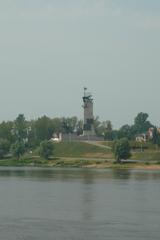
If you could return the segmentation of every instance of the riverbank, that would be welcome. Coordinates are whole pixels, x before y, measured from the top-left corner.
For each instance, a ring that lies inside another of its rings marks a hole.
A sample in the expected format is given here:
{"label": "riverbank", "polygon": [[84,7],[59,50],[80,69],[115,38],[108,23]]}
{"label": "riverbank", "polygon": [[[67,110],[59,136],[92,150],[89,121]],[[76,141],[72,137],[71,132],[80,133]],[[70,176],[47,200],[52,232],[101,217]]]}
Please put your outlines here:
{"label": "riverbank", "polygon": [[32,153],[28,153],[24,154],[21,160],[17,160],[12,158],[4,159],[0,160],[0,166],[16,166],[21,167],[25,166],[48,167],[72,167],[83,168],[112,169],[143,169],[160,170],[160,150],[150,148],[143,151],[132,151],[132,156],[130,161],[120,164],[115,163],[114,156],[110,144],[108,143],[104,147],[104,142],[62,142],[54,145],[54,155],[48,160],[43,159],[39,155],[39,150],[38,148],[34,151]]}
{"label": "riverbank", "polygon": [[54,158],[47,160],[40,158],[36,157],[38,158],[15,160],[17,159],[6,159],[0,160],[0,166],[15,166],[22,167],[26,166],[45,167],[49,167],[53,168],[62,167],[74,167],[81,168],[94,169],[92,168],[99,169],[134,169],[155,170],[160,170],[160,162],[158,161],[137,162],[125,163],[118,164],[113,161],[115,160],[108,160],[96,158],[95,159],[87,158]]}

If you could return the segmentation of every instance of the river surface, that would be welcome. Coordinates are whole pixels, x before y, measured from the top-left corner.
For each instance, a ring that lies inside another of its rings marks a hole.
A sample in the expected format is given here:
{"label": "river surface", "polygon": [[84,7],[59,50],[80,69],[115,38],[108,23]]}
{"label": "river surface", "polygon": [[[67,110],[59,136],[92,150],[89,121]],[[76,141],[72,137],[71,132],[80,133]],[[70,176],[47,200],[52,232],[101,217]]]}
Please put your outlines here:
{"label": "river surface", "polygon": [[0,168],[0,239],[5,240],[136,240],[160,240],[160,171],[140,171],[118,170],[102,170],[68,169],[16,168]]}

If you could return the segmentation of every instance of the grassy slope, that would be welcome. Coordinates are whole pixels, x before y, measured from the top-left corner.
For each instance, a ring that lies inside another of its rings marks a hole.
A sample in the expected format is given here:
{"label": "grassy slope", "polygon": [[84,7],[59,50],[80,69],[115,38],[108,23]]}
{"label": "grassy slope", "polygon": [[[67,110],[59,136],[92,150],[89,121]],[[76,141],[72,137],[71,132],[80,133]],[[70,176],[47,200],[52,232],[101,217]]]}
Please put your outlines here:
{"label": "grassy slope", "polygon": [[132,159],[136,160],[151,161],[160,161],[160,151],[149,150],[145,150],[147,151],[136,153],[132,153]]}
{"label": "grassy slope", "polygon": [[[134,153],[134,150],[132,154],[132,159],[138,160],[142,160],[147,162],[148,161],[160,161],[160,149],[158,148],[150,142],[142,143],[134,142],[132,141],[130,142],[131,148],[135,149],[133,148],[137,149]],[[144,151],[141,151],[142,150]]]}
{"label": "grassy slope", "polygon": [[61,142],[63,143],[54,144],[55,147],[54,154],[55,157],[89,157],[94,158],[92,157],[99,158],[105,158],[112,157],[112,154],[110,150],[96,146],[83,142]]}
{"label": "grassy slope", "polygon": [[106,160],[109,159],[113,159],[113,155],[111,151],[106,148],[104,148],[97,146],[92,145],[85,142],[63,142],[61,143],[55,143],[54,146],[54,152],[53,157],[55,158],[52,158],[48,161],[43,159],[39,157],[39,153],[38,148],[32,153],[34,154],[25,154],[22,158],[21,160],[12,159],[12,158],[8,159],[4,159],[0,160],[0,166],[35,166],[42,165],[46,166],[50,165],[59,166],[80,166],[98,162],[102,159]]}
{"label": "grassy slope", "polygon": [[113,147],[113,143],[115,142],[112,141],[101,141],[100,143],[105,146],[107,146],[112,148]]}
{"label": "grassy slope", "polygon": [[[136,148],[138,149],[134,152],[132,152],[132,159],[135,160],[142,160],[147,162],[148,161],[160,161],[160,149],[157,149],[157,147],[151,143],[150,142],[144,143],[139,143],[134,141],[130,141],[130,144],[131,148]],[[113,147],[113,142],[111,141],[105,141],[100,143],[103,144],[103,145]],[[144,151],[142,153],[141,151],[141,147]]]}
{"label": "grassy slope", "polygon": [[[93,164],[106,164],[101,168],[110,167],[118,167],[118,165],[115,166],[110,160],[114,158],[113,154],[110,149],[104,148],[97,146],[92,145],[85,142],[64,142],[60,143],[54,144],[55,148],[54,153],[54,158],[53,158],[48,161],[43,159],[38,156],[38,149],[31,155],[28,154],[24,155],[23,159],[19,161],[14,159],[8,159],[0,160],[0,166],[56,166],[83,166]],[[139,160],[148,161],[157,161],[157,163],[160,163],[160,150],[156,150],[151,148],[149,149],[148,149],[143,152],[133,152],[132,155],[132,159]],[[126,168],[129,165],[125,165]],[[109,144],[104,144],[107,145]]]}

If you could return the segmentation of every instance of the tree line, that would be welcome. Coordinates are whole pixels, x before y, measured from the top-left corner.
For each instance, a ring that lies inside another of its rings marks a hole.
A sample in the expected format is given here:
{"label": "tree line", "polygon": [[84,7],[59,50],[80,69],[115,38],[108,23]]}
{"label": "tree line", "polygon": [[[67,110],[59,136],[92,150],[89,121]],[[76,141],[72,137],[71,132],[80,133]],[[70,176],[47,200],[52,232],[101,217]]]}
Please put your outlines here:
{"label": "tree line", "polygon": [[[58,135],[60,133],[65,134],[69,134],[73,133],[79,135],[83,134],[83,121],[74,116],[69,118],[61,117],[63,118],[50,118],[46,116],[43,116],[35,120],[28,121],[23,114],[19,114],[17,118],[13,121],[4,121],[0,123],[0,159],[10,152],[18,158],[26,152],[37,148],[40,144],[44,147],[41,143],[49,140],[53,137],[53,133]],[[119,130],[114,130],[111,121],[100,121],[98,116],[94,120],[94,126],[96,135],[104,138],[104,140],[113,141],[125,138],[129,140],[135,140],[136,135],[139,134],[146,133],[149,128],[153,128],[153,136],[152,140],[153,144],[160,145],[160,134],[156,127],[148,120],[149,114],[141,112],[135,117],[133,125],[123,125]]]}
{"label": "tree line", "polygon": [[47,144],[40,144],[44,141],[50,140],[53,136],[53,134],[57,134],[61,133],[66,134],[75,132],[79,135],[83,133],[83,122],[76,117],[66,118],[65,117],[61,118],[54,118],[52,119],[46,116],[43,116],[35,120],[27,121],[23,114],[19,114],[17,118],[13,121],[3,121],[0,125],[0,158],[3,158],[9,151],[18,158],[26,152],[34,149],[41,145],[42,149]]}
{"label": "tree line", "polygon": [[117,130],[114,130],[112,125],[111,121],[108,121],[100,122],[98,116],[95,120],[95,129],[97,136],[103,136],[104,138],[104,140],[113,141],[120,139],[125,138],[129,140],[133,140],[134,141],[136,137],[137,136],[141,134],[146,134],[147,136],[148,130],[152,128],[152,131],[153,135],[151,140],[153,144],[158,144],[156,145],[160,146],[160,132],[158,128],[148,120],[149,116],[147,113],[139,112],[137,115],[134,119],[133,124],[131,125],[126,124],[121,127]]}

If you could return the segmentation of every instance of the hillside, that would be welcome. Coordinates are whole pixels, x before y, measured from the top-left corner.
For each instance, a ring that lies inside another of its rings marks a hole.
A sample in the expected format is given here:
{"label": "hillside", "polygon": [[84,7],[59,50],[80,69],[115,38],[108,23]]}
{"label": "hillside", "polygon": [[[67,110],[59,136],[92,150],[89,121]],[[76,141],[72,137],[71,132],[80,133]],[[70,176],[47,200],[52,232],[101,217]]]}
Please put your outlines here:
{"label": "hillside", "polygon": [[63,142],[59,143],[55,143],[54,146],[55,147],[54,154],[55,157],[80,157],[99,158],[108,158],[106,159],[113,158],[113,156],[111,150],[106,148],[103,148],[99,146],[93,145],[89,143],[85,142]]}

